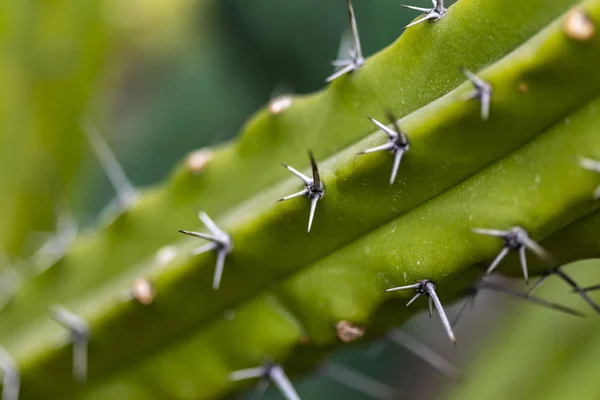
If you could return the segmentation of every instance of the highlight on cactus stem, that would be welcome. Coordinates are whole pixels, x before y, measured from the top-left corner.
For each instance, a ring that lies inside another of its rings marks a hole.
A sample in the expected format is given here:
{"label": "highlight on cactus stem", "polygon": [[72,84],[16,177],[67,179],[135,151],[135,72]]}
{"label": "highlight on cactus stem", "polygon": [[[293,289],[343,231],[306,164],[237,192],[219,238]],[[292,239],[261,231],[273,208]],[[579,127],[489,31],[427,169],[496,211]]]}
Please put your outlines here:
{"label": "highlight on cactus stem", "polygon": [[[509,295],[539,306],[539,313],[579,328],[599,318],[583,318],[585,303],[600,315],[600,308],[592,297],[600,274],[587,268],[585,281],[567,274],[564,267],[573,261],[600,257],[599,204],[600,162],[600,73],[600,37],[593,32],[600,20],[600,0],[516,1],[506,14],[507,0],[457,1],[447,13],[442,0],[433,1],[433,8],[405,7],[426,13],[407,26],[436,21],[406,31],[389,47],[364,61],[353,5],[347,0],[353,39],[329,81],[349,73],[320,92],[305,96],[279,95],[245,125],[239,138],[224,145],[192,151],[163,183],[142,191],[135,189],[97,129],[85,121],[82,125],[92,148],[116,192],[120,212],[81,233],[75,224],[58,223],[57,236],[41,254],[55,256],[42,268],[26,269],[11,302],[0,310],[0,363],[3,399],[183,399],[219,399],[243,387],[245,380],[258,379],[258,396],[272,383],[284,399],[300,399],[303,391],[289,379],[314,372],[378,399],[398,395],[398,389],[326,358],[335,350],[386,338],[408,348],[469,392],[469,365],[456,366],[423,343],[427,332],[410,335],[396,329],[426,306],[431,317],[435,309],[452,344],[467,347],[473,339],[454,328],[466,308],[482,290]],[[555,274],[570,287],[560,291],[547,279]],[[192,231],[196,211],[207,232]],[[578,337],[591,339],[583,328]],[[539,278],[528,289],[530,276]],[[429,303],[415,301],[424,294]],[[312,225],[319,204],[318,223]],[[459,301],[456,312],[448,307]]]}

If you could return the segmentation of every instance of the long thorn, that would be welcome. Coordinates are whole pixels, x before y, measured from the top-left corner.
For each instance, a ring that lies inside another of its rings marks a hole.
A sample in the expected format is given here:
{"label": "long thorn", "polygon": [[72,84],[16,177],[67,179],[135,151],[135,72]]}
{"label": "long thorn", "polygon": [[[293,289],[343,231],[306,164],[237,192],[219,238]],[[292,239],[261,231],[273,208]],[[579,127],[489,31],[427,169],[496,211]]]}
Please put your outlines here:
{"label": "long thorn", "polygon": [[571,278],[559,268],[555,268],[554,273],[556,274],[564,281],[574,289],[580,296],[583,299],[600,315],[600,308],[578,284]]}
{"label": "long thorn", "polygon": [[349,12],[349,16],[352,33],[354,44],[354,50],[355,48],[357,58],[362,58],[362,52],[360,40],[354,10],[352,5],[351,0],[347,0],[347,3]]}
{"label": "long thorn", "polygon": [[195,255],[199,255],[204,253],[210,251],[214,250],[218,245],[214,242],[210,242],[197,248],[193,249],[192,254]]}
{"label": "long thorn", "polygon": [[431,319],[433,312],[433,302],[431,296],[428,299],[428,308],[429,316]]}
{"label": "long thorn", "polygon": [[314,186],[319,186],[321,182],[318,166],[314,157],[312,150],[308,150],[308,153],[311,165],[312,173],[313,177],[311,185],[312,184],[316,185]]}
{"label": "long thorn", "polygon": [[18,371],[16,363],[6,350],[0,346],[0,368],[2,371],[3,376],[2,381],[2,400],[18,400],[20,389],[20,375]]}
{"label": "long thorn", "polygon": [[449,337],[455,346],[457,346],[457,342],[450,323],[448,319],[441,303],[435,291],[435,290],[431,284],[428,285],[428,291],[430,298],[432,298],[438,312],[442,321],[442,323]]}
{"label": "long thorn", "polygon": [[556,263],[552,256],[541,246],[535,241],[530,238],[526,238],[524,241],[524,245],[531,251],[540,259],[548,264],[552,265]]}
{"label": "long thorn", "polygon": [[81,120],[82,129],[88,138],[92,148],[106,175],[114,189],[120,204],[123,209],[128,207],[137,199],[137,192],[127,177],[121,165],[97,128],[97,127],[87,120]]}
{"label": "long thorn", "polygon": [[411,10],[418,11],[425,13],[429,13],[430,11],[430,9],[419,7],[407,5],[400,5],[403,7]]}
{"label": "long thorn", "polygon": [[480,97],[481,107],[481,119],[486,122],[489,118],[490,110],[491,96],[487,95],[483,95]]}
{"label": "long thorn", "polygon": [[198,215],[199,218],[203,223],[209,230],[212,234],[216,236],[223,233],[223,232],[209,216],[204,211],[200,211]]}
{"label": "long thorn", "polygon": [[370,397],[383,400],[397,398],[399,394],[397,390],[374,380],[364,375],[349,369],[341,365],[328,362],[321,370],[322,374],[342,384],[358,391]]}
{"label": "long thorn", "polygon": [[500,230],[494,229],[476,228],[472,228],[471,231],[478,234],[490,236],[499,237],[503,238],[507,235],[507,231]]}
{"label": "long thorn", "polygon": [[[600,285],[594,285],[592,286],[591,286],[583,288],[582,289],[583,292],[587,292],[591,291],[600,290]],[[574,292],[576,292],[575,289]]]}
{"label": "long thorn", "polygon": [[336,79],[354,70],[355,68],[354,64],[350,64],[345,67],[333,73],[333,74],[326,78],[326,82],[331,82]]}
{"label": "long thorn", "polygon": [[[427,14],[427,15],[405,26],[404,29],[414,26],[422,22],[433,19],[434,18],[429,15],[431,14]],[[406,7],[409,8],[411,7]],[[414,9],[416,9],[415,7]]]}
{"label": "long thorn", "polygon": [[279,390],[282,395],[288,400],[301,400],[298,394],[291,383],[289,379],[285,374],[283,370],[280,365],[276,365],[271,368],[269,372],[269,376],[272,381]]}
{"label": "long thorn", "polygon": [[527,293],[527,296],[532,296],[541,286],[552,274],[554,272],[548,272],[541,276]]}
{"label": "long thorn", "polygon": [[415,284],[409,285],[391,288],[390,289],[386,289],[385,292],[397,291],[400,290],[411,289],[415,289],[421,286],[421,283],[417,283]]}
{"label": "long thorn", "polygon": [[443,357],[415,338],[402,330],[396,329],[391,332],[389,336],[390,339],[426,362],[440,372],[449,377],[455,379],[461,378],[463,376],[462,372]]}
{"label": "long thorn", "polygon": [[461,304],[458,311],[451,322],[451,326],[455,327],[457,323],[469,304],[468,298],[464,298],[461,300]]}
{"label": "long thorn", "polygon": [[371,122],[373,123],[383,131],[387,135],[389,139],[394,140],[398,139],[398,133],[392,130],[384,124],[371,117],[368,117]]}
{"label": "long thorn", "polygon": [[523,246],[519,249],[520,264],[521,264],[523,274],[525,279],[525,283],[528,284],[529,282],[528,272],[526,254],[526,248],[527,247]]}
{"label": "long thorn", "polygon": [[368,154],[381,151],[389,151],[395,148],[395,144],[391,142],[390,142],[371,148],[366,149],[358,153],[359,155]]}
{"label": "long thorn", "polygon": [[489,282],[483,282],[480,286],[481,289],[485,289],[506,294],[523,299],[535,304],[551,309],[562,312],[568,314],[580,317],[584,317],[585,315],[576,310],[559,304],[550,302],[545,300],[538,297],[530,296],[526,293],[521,293],[503,285],[493,283]]}
{"label": "long thorn", "polygon": [[408,307],[422,295],[422,293],[416,293],[412,299],[407,303],[405,307]]}
{"label": "long thorn", "polygon": [[299,178],[307,185],[312,185],[314,180],[305,175],[300,172],[294,168],[284,163],[281,164]]}
{"label": "long thorn", "polygon": [[254,378],[262,377],[265,373],[265,367],[256,367],[254,368],[250,368],[232,372],[229,375],[229,381],[237,381]]}
{"label": "long thorn", "polygon": [[309,217],[307,234],[310,233],[314,217],[317,204],[317,203],[319,199],[320,198],[315,196],[310,199],[311,202],[310,207],[310,213]]}
{"label": "long thorn", "polygon": [[487,275],[491,274],[497,266],[503,259],[508,253],[510,251],[507,247],[503,247],[499,254],[496,257],[490,265],[486,272],[486,276]]}
{"label": "long thorn", "polygon": [[579,157],[579,164],[582,168],[595,172],[600,172],[600,163],[599,161],[584,157]]}
{"label": "long thorn", "polygon": [[257,384],[252,395],[251,400],[262,400],[264,397],[269,386],[270,386],[270,382],[269,379],[263,378],[262,378]]}
{"label": "long thorn", "polygon": [[73,376],[80,382],[85,382],[87,378],[87,351],[90,335],[90,327],[84,319],[59,305],[55,305],[51,310],[51,317],[69,330],[73,347]]}
{"label": "long thorn", "polygon": [[217,238],[211,235],[204,233],[197,232],[184,230],[178,230],[178,232],[189,236],[192,236],[204,239],[213,242],[218,242]]}
{"label": "long thorn", "polygon": [[394,156],[394,160],[392,172],[390,180],[390,185],[391,185],[395,182],[396,178],[400,165],[402,157],[404,153],[403,149],[398,149],[395,154]]}
{"label": "long thorn", "polygon": [[287,200],[298,197],[306,196],[308,193],[309,192],[307,188],[304,189],[298,192],[284,197],[278,200],[278,202],[286,201]]}
{"label": "long thorn", "polygon": [[224,249],[217,251],[217,259],[216,264],[213,281],[213,290],[218,290],[220,285],[220,282],[222,277],[225,260],[227,253]]}

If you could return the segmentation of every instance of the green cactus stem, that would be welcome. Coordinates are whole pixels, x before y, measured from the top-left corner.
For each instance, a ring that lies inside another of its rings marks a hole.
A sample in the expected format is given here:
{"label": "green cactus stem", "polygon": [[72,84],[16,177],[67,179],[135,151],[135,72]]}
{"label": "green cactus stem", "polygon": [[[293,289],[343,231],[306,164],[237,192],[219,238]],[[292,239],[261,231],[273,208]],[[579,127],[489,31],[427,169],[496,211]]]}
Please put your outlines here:
{"label": "green cactus stem", "polygon": [[[186,227],[200,208],[215,218],[254,195],[260,190],[273,185],[287,177],[285,170],[273,167],[281,161],[299,168],[309,165],[303,149],[314,148],[318,158],[323,159],[362,138],[374,130],[366,116],[382,119],[387,108],[400,117],[424,106],[459,85],[464,79],[458,71],[463,65],[475,71],[503,57],[565,10],[574,0],[560,0],[548,4],[541,0],[526,2],[507,8],[503,1],[465,1],[452,7],[447,18],[435,24],[436,30],[422,26],[406,31],[396,43],[371,58],[358,73],[338,80],[325,91],[309,96],[293,98],[291,107],[276,115],[265,109],[248,123],[237,142],[203,153],[205,162],[200,164],[201,173],[193,161],[198,159],[198,152],[181,164],[163,186],[144,191],[140,202],[100,231],[82,234],[74,248],[61,264],[64,275],[48,296],[58,301],[84,293],[103,281],[156,253],[160,248],[173,241],[172,232]],[[38,306],[28,308],[39,315],[45,310],[47,301],[43,300]],[[469,22],[486,18],[488,13],[495,17],[487,23],[474,25]],[[482,41],[477,38],[487,36],[490,40]],[[86,273],[80,266],[86,264]],[[30,316],[21,314],[26,320]]]}

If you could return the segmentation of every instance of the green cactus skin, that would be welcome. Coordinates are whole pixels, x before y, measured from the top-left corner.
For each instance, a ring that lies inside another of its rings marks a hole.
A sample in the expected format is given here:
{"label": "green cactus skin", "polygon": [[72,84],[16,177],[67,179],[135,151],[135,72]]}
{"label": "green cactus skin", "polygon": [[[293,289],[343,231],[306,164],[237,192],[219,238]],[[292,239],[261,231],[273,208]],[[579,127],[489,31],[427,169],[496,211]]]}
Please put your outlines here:
{"label": "green cactus skin", "polygon": [[[461,275],[466,268],[495,255],[499,242],[470,233],[472,227],[506,228],[519,223],[536,238],[549,236],[562,228],[579,230],[579,220],[596,209],[591,195],[600,178],[578,166],[577,156],[600,158],[594,125],[600,121],[597,96],[600,79],[594,72],[600,58],[599,39],[578,42],[564,35],[561,18],[512,53],[480,74],[495,87],[490,121],[480,122],[478,103],[461,100],[471,89],[467,83],[399,121],[411,140],[411,150],[402,163],[397,184],[389,186],[390,154],[355,156],[358,151],[382,142],[382,133],[376,133],[319,163],[328,194],[319,205],[313,231],[307,238],[305,231],[308,205],[304,198],[275,205],[275,200],[299,187],[296,179],[289,179],[260,193],[218,218],[219,225],[232,235],[235,246],[227,261],[220,291],[211,291],[214,255],[190,256],[190,250],[202,243],[166,233],[175,251],[174,258],[123,263],[115,251],[138,231],[137,242],[130,254],[149,254],[146,235],[158,220],[144,217],[163,213],[160,227],[171,210],[159,199],[169,197],[177,215],[190,199],[192,190],[209,194],[206,201],[227,203],[231,187],[203,192],[207,187],[183,189],[181,173],[161,191],[150,192],[100,234],[84,237],[63,262],[32,282],[2,314],[1,340],[19,364],[23,377],[23,398],[66,397],[81,391],[70,378],[71,347],[65,344],[66,332],[43,314],[49,301],[58,301],[87,320],[92,328],[89,372],[91,397],[125,388],[141,398],[211,398],[234,387],[226,381],[228,371],[257,365],[267,357],[310,361],[337,343],[334,325],[342,319],[362,324],[377,333],[413,314],[419,307],[402,308],[409,293],[383,294],[386,288],[427,278],[438,282],[444,302],[456,298],[475,276],[475,269]],[[256,166],[243,155],[261,153],[260,162],[276,163],[261,131],[251,128],[234,150],[227,148],[217,155],[203,179],[213,181],[209,171],[235,171],[247,181]],[[461,22],[462,12],[475,16],[500,6],[500,1],[474,9],[474,1],[454,6],[441,22],[412,28],[389,52],[402,49],[419,34],[422,41]],[[384,69],[395,71],[383,52],[354,75],[337,81],[325,97],[358,80],[374,79]],[[331,116],[336,132],[349,131],[352,118],[366,117],[367,108],[336,115],[337,103],[313,98],[306,102]],[[547,247],[560,261],[597,254],[598,246],[568,235],[559,248]],[[147,307],[124,296],[134,279],[141,275],[155,283],[156,301]],[[594,22],[600,20],[600,0],[588,0],[582,5]],[[314,146],[317,156],[348,144],[342,139],[336,148],[324,142]],[[129,367],[128,373],[103,386],[102,379]],[[305,123],[322,123],[306,104]],[[196,227],[191,210],[181,228]],[[258,176],[255,189],[271,184]],[[223,317],[229,308],[236,313],[232,320]],[[298,155],[282,160],[294,165]],[[311,345],[300,345],[302,337],[308,337]],[[401,81],[391,76],[387,85]],[[107,280],[118,269],[121,273]]]}
{"label": "green cactus skin", "polygon": [[[113,390],[143,382],[149,392],[160,393],[169,398],[186,398],[188,389],[194,398],[210,398],[228,387],[227,372],[257,364],[268,355],[284,360],[294,350],[292,361],[312,348],[323,350],[337,343],[335,325],[339,320],[348,320],[364,326],[373,325],[375,331],[381,332],[413,314],[414,308],[405,309],[404,304],[412,294],[383,295],[383,289],[424,278],[436,279],[444,300],[455,298],[473,281],[473,271],[460,275],[465,266],[490,257],[498,250],[497,243],[484,237],[474,236],[463,222],[505,227],[521,222],[539,237],[555,231],[567,221],[577,220],[540,243],[561,263],[577,257],[597,256],[600,247],[594,222],[600,221],[600,212],[585,213],[595,208],[589,195],[599,180],[577,166],[577,155],[594,147],[599,151],[595,126],[600,120],[600,98],[548,131],[525,147],[492,165],[467,181],[408,214],[387,224],[282,283],[281,287],[269,293],[264,293],[234,311],[243,320],[219,318],[203,332],[190,335],[188,339],[164,349],[149,362],[118,378],[98,393],[105,395]],[[560,204],[548,205],[547,197],[559,192],[562,200],[565,189],[575,195]],[[507,272],[520,273],[520,268],[514,257]],[[544,266],[530,257],[530,263],[534,270],[543,271]],[[299,337],[310,337],[311,346],[298,344]],[[380,250],[397,247],[402,242],[403,253]],[[271,334],[271,324],[282,336],[276,340]],[[256,328],[249,330],[245,324],[253,317]],[[402,297],[401,301],[383,302],[391,297]],[[212,371],[205,379],[203,371]]]}
{"label": "green cactus skin", "polygon": [[[366,218],[358,214],[359,221],[349,221],[341,228],[343,237],[338,238],[337,232],[328,230],[327,235],[343,244],[342,238],[351,238],[422,202],[526,141],[534,132],[522,133],[521,130],[537,130],[550,125],[566,112],[589,99],[594,93],[593,82],[582,79],[577,83],[565,79],[565,73],[555,67],[555,59],[533,61],[524,50],[514,63],[507,61],[498,64],[500,80],[494,82],[492,76],[483,75],[497,86],[492,112],[496,112],[496,118],[484,124],[472,113],[478,106],[476,102],[463,102],[459,99],[470,90],[468,83],[454,94],[431,104],[436,110],[423,109],[402,121],[402,126],[410,135],[413,149],[404,162],[400,178],[420,183],[415,193],[405,194],[404,186],[412,184],[401,180],[391,188],[385,180],[391,164],[386,154],[354,157],[358,150],[380,143],[381,133],[338,156],[351,158],[352,171],[362,169],[366,175],[357,177],[363,190],[357,194],[355,181],[347,183],[342,193],[344,197],[343,207],[350,208],[349,200],[354,198],[358,210],[361,204],[368,204],[371,212],[382,213]],[[58,268],[34,282],[29,290],[36,293],[35,297],[22,294],[23,297],[30,297],[25,310],[18,307],[6,311],[6,317],[13,322],[12,315],[18,320],[27,321],[34,315],[44,314],[49,301],[61,302],[87,292],[101,281],[141,261],[141,253],[147,257],[153,255],[161,246],[175,240],[175,230],[192,226],[197,208],[189,209],[184,220],[173,227],[161,217],[161,226],[153,226],[152,217],[169,212],[179,213],[179,207],[167,207],[156,200],[158,196],[179,196],[179,191],[168,186],[161,192],[152,192],[143,197],[137,205],[114,222],[107,230],[82,238]],[[305,209],[300,201],[273,206],[271,201],[298,187],[292,179],[289,186],[273,190],[254,201],[277,219],[292,218],[281,214],[296,211],[297,219],[285,229],[291,233],[290,241],[304,234],[294,222],[306,219]],[[535,84],[536,75],[562,81],[563,89],[553,86],[553,93],[561,93],[557,104],[541,105],[536,98],[516,91],[522,80]],[[484,141],[488,153],[465,157],[466,151],[452,135],[466,141]],[[149,240],[135,240],[125,253],[140,256],[126,264],[122,264],[120,247],[132,237],[143,237]],[[329,212],[324,202],[321,217],[317,217],[311,255],[316,256],[314,242],[322,242],[318,237],[322,230],[323,213]],[[165,234],[166,239],[151,250],[143,251],[155,235]],[[227,159],[243,172],[245,160],[231,155]],[[543,113],[531,111],[532,116],[515,110],[532,110],[536,102],[547,111]],[[228,187],[225,180],[223,191],[214,190],[206,202],[213,196],[220,199]],[[419,159],[422,152],[427,153],[423,164],[413,165],[410,159]],[[246,209],[253,208],[252,202],[247,202],[236,213],[246,213]],[[266,152],[274,167],[280,160],[293,164],[287,159],[274,159]],[[471,130],[464,131],[459,124],[477,124]],[[366,179],[371,179],[367,173],[371,174],[375,184],[365,186]],[[420,144],[417,135],[425,137],[426,147]],[[571,88],[574,83],[580,85],[581,94]],[[515,129],[503,124],[508,120],[515,123]],[[570,69],[579,67],[573,58]],[[437,108],[447,108],[447,114],[442,114]],[[568,52],[577,52],[579,47],[573,46]],[[206,211],[201,193],[199,202]],[[303,238],[302,246],[309,242],[309,238]],[[370,124],[364,113],[360,118]],[[580,54],[582,61],[586,60],[587,54]],[[481,130],[490,131],[485,136],[480,134]],[[328,191],[328,198],[336,194],[332,191]],[[287,172],[281,168],[284,177],[288,178]],[[299,151],[303,159],[307,158],[303,151]],[[424,179],[428,179],[431,184],[425,185]],[[503,102],[507,105],[507,110],[502,109]],[[507,94],[511,99],[501,100]],[[84,270],[77,266],[88,265]],[[588,63],[581,68],[591,68]],[[525,69],[533,70],[523,75]],[[428,119],[427,114],[437,114]]]}
{"label": "green cactus skin", "polygon": [[[445,18],[435,25],[435,30],[422,25],[409,30],[393,45],[368,60],[359,73],[338,80],[327,90],[312,96],[295,98],[292,107],[280,115],[272,115],[266,110],[258,114],[245,128],[238,142],[214,150],[214,157],[203,174],[193,174],[184,163],[163,186],[146,191],[136,205],[100,231],[82,235],[61,265],[61,278],[49,278],[54,283],[49,286],[43,278],[35,290],[37,294],[27,306],[28,313],[18,310],[19,320],[26,321],[45,312],[49,301],[62,302],[83,294],[122,271],[156,253],[158,249],[174,240],[173,232],[191,225],[200,207],[214,219],[266,187],[290,176],[283,168],[274,168],[283,161],[298,168],[309,165],[304,149],[312,148],[321,159],[373,132],[374,128],[365,116],[381,118],[388,107],[399,117],[427,104],[465,81],[458,69],[463,65],[475,71],[504,56],[573,4],[574,0],[558,0],[550,4],[537,0],[508,7],[500,0],[490,2],[470,0],[452,7]],[[485,20],[488,12],[496,16],[493,20],[477,26],[477,35],[470,21]],[[478,40],[478,36],[491,38],[485,41]]]}

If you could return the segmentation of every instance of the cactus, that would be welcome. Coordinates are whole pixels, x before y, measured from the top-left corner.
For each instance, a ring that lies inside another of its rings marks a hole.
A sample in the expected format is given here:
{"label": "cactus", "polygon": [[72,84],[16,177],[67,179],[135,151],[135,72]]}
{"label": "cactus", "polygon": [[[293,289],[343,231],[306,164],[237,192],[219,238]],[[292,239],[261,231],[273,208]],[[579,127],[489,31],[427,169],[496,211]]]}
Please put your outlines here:
{"label": "cactus", "polygon": [[[224,395],[236,387],[228,378],[233,371],[256,367],[270,360],[284,364],[287,373],[304,373],[341,342],[375,338],[412,315],[426,303],[403,307],[415,292],[385,290],[428,280],[417,288],[436,301],[438,308],[462,297],[501,248],[501,241],[475,234],[474,228],[506,230],[520,225],[531,238],[519,234],[506,249],[522,251],[527,240],[539,240],[557,264],[598,255],[596,226],[600,215],[593,197],[600,175],[579,166],[579,158],[600,159],[596,128],[600,122],[599,78],[600,40],[592,31],[600,19],[600,0],[586,0],[567,13],[573,1],[531,1],[512,4],[499,0],[458,2],[439,18],[409,28],[396,43],[336,79],[325,91],[309,96],[280,99],[251,120],[236,143],[191,154],[164,184],[143,191],[95,231],[81,234],[62,258],[40,275],[32,276],[0,315],[0,340],[20,372],[21,398],[115,398],[181,398],[209,399]],[[510,274],[542,275],[549,267],[543,260],[509,257],[497,267]],[[289,169],[303,179],[304,187],[277,164],[281,161],[298,169],[309,165],[306,150],[311,148],[312,174]],[[276,200],[300,190],[312,201],[300,198],[280,203]],[[194,216],[199,210],[211,235],[203,232]],[[338,339],[343,325],[361,333]],[[394,152],[356,155],[379,147]],[[383,123],[386,110],[397,116],[387,126]],[[65,327],[50,318],[47,309],[55,303],[54,315]],[[181,236],[178,229],[210,241]],[[81,366],[82,353],[87,356],[87,374]],[[264,368],[260,374],[281,369]]]}

